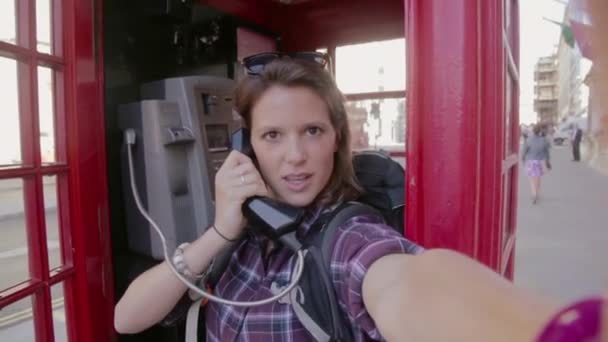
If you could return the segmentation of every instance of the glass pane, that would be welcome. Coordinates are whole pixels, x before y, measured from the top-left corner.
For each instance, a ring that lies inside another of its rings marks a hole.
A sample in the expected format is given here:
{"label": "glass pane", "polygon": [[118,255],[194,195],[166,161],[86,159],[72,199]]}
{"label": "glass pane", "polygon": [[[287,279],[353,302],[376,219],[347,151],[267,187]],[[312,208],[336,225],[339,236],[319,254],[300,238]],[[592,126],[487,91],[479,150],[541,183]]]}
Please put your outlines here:
{"label": "glass pane", "polygon": [[54,101],[53,72],[50,68],[38,66],[38,86],[39,104],[40,136],[40,143],[41,159],[42,163],[54,163],[56,160],[55,150],[54,109]]}
{"label": "glass pane", "polygon": [[28,256],[28,248],[26,230],[26,226],[24,216],[24,204],[23,179],[8,179],[6,180],[0,180],[0,291],[29,279]]}
{"label": "glass pane", "polygon": [[1,5],[2,9],[0,12],[0,41],[9,42],[7,43],[16,44],[16,14],[15,1],[11,0],[3,0]]}
{"label": "glass pane", "polygon": [[61,237],[59,227],[57,200],[58,196],[57,189],[57,176],[44,176],[43,178],[44,200],[47,237],[47,246],[49,258],[49,269],[51,270],[62,265],[61,254]]}
{"label": "glass pane", "polygon": [[336,79],[338,86],[343,93],[358,93],[401,90],[405,89],[406,72],[405,69],[406,62],[405,51],[405,39],[398,39],[394,40],[336,47]]}
{"label": "glass pane", "polygon": [[503,187],[503,209],[502,213],[503,229],[503,247],[507,242],[509,238],[512,233],[512,227],[510,215],[512,202],[511,200],[512,190],[511,192],[512,172],[513,168],[509,168],[504,175],[503,180],[504,180]]}
{"label": "glass pane", "polygon": [[51,0],[36,0],[36,14],[37,48],[38,52],[51,53],[51,45],[52,41],[51,30]]}
{"label": "glass pane", "polygon": [[63,283],[55,285],[51,288],[52,304],[52,315],[53,321],[55,342],[68,342],[67,327],[65,309],[65,303],[64,298],[65,288]]}
{"label": "glass pane", "polygon": [[346,110],[348,115],[351,134],[351,145],[353,150],[376,149],[397,152],[405,152],[405,129],[406,125],[405,110],[405,99],[381,99],[375,100],[350,101],[346,103]]}
{"label": "glass pane", "polygon": [[36,341],[33,321],[32,300],[30,296],[23,299],[3,308],[0,311],[0,341],[23,342],[27,342]]}
{"label": "glass pane", "polygon": [[22,160],[21,153],[20,128],[18,95],[17,62],[11,59],[0,57],[0,98],[2,123],[0,126],[0,165],[7,165],[20,164]]}

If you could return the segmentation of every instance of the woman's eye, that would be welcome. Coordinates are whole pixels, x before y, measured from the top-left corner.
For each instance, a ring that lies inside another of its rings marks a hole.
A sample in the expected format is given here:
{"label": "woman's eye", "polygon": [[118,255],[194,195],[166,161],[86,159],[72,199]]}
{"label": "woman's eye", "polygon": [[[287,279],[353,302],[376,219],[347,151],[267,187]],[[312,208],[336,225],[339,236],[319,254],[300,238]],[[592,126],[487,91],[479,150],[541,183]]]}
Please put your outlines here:
{"label": "woman's eye", "polygon": [[322,131],[320,127],[310,127],[307,129],[307,133],[310,135],[317,135],[321,133]]}
{"label": "woman's eye", "polygon": [[269,131],[264,134],[263,137],[265,139],[273,140],[278,138],[278,132],[274,131]]}

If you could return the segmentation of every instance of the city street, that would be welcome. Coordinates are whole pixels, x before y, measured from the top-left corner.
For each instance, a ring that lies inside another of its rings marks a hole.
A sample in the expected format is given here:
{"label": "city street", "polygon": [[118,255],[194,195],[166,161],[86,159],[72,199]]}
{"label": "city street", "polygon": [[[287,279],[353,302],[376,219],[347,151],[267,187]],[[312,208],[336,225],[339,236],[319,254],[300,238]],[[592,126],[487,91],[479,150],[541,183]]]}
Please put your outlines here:
{"label": "city street", "polygon": [[552,159],[553,169],[542,180],[540,202],[536,205],[531,204],[530,189],[524,168],[520,168],[518,218],[515,266],[515,284],[555,297],[564,302],[573,300],[589,294],[608,293],[608,177],[599,173],[583,162],[579,163],[571,162],[570,146],[552,148]]}

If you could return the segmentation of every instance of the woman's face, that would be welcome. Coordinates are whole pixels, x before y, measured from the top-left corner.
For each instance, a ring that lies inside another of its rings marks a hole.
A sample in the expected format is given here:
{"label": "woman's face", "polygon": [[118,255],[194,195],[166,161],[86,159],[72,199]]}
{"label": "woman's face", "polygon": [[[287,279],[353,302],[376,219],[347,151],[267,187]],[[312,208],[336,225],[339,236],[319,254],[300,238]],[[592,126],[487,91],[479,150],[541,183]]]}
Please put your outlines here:
{"label": "woman's face", "polygon": [[274,85],[264,92],[252,109],[251,128],[251,141],[260,169],[261,173],[277,200],[293,206],[302,207],[309,205],[327,184],[331,176],[334,164],[334,154],[337,149],[336,132],[331,123],[327,105],[314,91],[306,87],[289,87]]}

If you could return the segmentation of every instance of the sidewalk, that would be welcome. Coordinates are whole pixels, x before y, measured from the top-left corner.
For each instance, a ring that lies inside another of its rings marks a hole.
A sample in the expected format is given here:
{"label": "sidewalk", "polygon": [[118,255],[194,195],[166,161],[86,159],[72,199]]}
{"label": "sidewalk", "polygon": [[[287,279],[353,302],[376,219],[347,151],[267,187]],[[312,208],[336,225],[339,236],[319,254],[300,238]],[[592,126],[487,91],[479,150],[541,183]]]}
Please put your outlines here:
{"label": "sidewalk", "polygon": [[[23,184],[21,180],[18,179],[0,180],[0,221],[14,219],[23,217],[24,211],[24,203]],[[54,182],[48,182],[44,184],[44,191],[45,211],[50,212],[56,210],[56,198],[57,200],[56,186]]]}
{"label": "sidewalk", "polygon": [[584,162],[576,163],[570,161],[570,146],[561,148],[553,148],[552,153],[553,170],[543,177],[540,202],[536,205],[531,204],[529,184],[524,170],[520,167],[518,219],[515,264],[515,283],[519,285],[557,298],[562,301],[569,301],[591,294],[608,293],[608,176],[597,171]]}

